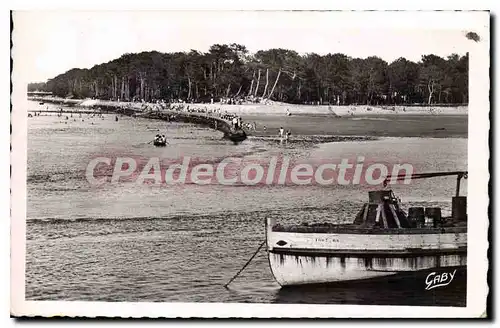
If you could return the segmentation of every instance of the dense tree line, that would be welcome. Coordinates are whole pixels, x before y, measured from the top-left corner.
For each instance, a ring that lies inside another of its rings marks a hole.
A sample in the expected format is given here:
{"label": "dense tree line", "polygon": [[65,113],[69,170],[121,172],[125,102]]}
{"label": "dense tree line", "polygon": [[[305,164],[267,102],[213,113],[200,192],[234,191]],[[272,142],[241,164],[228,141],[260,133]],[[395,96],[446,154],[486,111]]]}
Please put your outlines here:
{"label": "dense tree line", "polygon": [[350,104],[453,103],[468,103],[468,54],[461,56],[454,54],[445,59],[432,54],[423,56],[417,64],[402,57],[389,64],[379,57],[352,58],[340,53],[321,55],[310,53],[303,56],[292,50],[280,49],[261,50],[251,55],[244,46],[237,44],[224,45],[215,44],[205,53],[193,50],[189,52],[163,53],[154,51],[135,54],[126,54],[115,60],[86,69],[73,69],[50,80],[44,84],[36,83],[29,85],[29,90],[49,91],[58,96],[64,97],[154,101],[158,99],[203,102],[218,101],[222,98],[243,99],[254,101],[269,99],[292,103]]}

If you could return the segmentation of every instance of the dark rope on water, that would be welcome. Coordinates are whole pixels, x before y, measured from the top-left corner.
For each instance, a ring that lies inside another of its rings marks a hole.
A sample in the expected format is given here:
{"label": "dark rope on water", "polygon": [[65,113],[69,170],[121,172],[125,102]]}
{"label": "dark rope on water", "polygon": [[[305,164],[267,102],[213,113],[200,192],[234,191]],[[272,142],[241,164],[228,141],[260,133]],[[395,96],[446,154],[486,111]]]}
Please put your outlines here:
{"label": "dark rope on water", "polygon": [[251,262],[253,259],[258,253],[262,247],[266,242],[267,241],[263,241],[252,256],[246,263],[229,281],[229,282],[224,285],[225,288],[242,272]]}

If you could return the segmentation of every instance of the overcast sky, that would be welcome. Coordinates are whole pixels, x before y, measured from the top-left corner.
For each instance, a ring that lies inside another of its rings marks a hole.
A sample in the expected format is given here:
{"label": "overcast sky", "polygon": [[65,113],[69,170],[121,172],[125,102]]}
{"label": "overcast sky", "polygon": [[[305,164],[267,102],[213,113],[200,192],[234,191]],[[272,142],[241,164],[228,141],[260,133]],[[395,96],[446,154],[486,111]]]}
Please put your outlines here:
{"label": "overcast sky", "polygon": [[[86,68],[118,58],[123,54],[154,50],[162,52],[188,51],[192,49],[207,51],[210,45],[217,43],[237,43],[245,45],[251,52],[278,47],[294,50],[302,54],[312,52],[322,54],[339,52],[354,57],[378,56],[389,62],[401,57],[418,62],[423,54],[431,53],[444,57],[452,53],[465,54],[471,42],[464,37],[466,30],[460,29],[455,20],[459,21],[460,17],[422,17],[417,13],[401,14],[396,12],[388,13],[292,12],[128,12],[14,12],[14,44],[19,46],[17,58],[26,72],[29,81],[44,81],[73,68]],[[451,24],[443,25],[441,20],[450,20]]]}

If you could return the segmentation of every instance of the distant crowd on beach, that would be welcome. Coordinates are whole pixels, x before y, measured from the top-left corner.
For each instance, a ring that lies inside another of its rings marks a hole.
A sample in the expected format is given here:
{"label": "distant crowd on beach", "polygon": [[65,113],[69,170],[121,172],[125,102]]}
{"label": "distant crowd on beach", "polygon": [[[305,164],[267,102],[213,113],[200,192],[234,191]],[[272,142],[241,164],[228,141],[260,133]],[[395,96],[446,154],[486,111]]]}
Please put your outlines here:
{"label": "distant crowd on beach", "polygon": [[241,129],[256,130],[257,127],[255,122],[249,123],[243,123],[241,116],[231,113],[224,111],[220,108],[209,108],[205,106],[197,106],[190,104],[182,103],[178,103],[172,104],[161,102],[154,104],[150,104],[144,103],[142,107],[141,107],[143,111],[159,111],[166,110],[187,113],[198,113],[219,118],[230,122],[233,129]]}

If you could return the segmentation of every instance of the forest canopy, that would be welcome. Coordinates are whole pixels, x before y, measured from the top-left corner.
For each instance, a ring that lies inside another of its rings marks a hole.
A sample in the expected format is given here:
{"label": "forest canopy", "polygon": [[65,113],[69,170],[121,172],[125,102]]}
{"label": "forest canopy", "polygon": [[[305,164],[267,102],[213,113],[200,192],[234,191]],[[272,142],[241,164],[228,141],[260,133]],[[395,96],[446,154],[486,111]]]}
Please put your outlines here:
{"label": "forest canopy", "polygon": [[156,101],[160,99],[168,101],[208,102],[222,98],[244,99],[254,101],[266,99],[291,103],[344,105],[357,104],[408,104],[417,103],[464,104],[468,102],[468,54],[461,56],[456,53],[444,58],[431,54],[422,56],[418,63],[401,58],[389,63],[378,57],[352,58],[340,53],[321,55],[313,53],[301,55],[294,51],[280,48],[258,51],[252,55],[242,44],[213,44],[206,53],[193,50],[189,52],[163,53],[155,51],[123,55],[119,58],[87,69],[74,68],[43,83],[28,84],[28,91],[47,91],[61,97]]}

